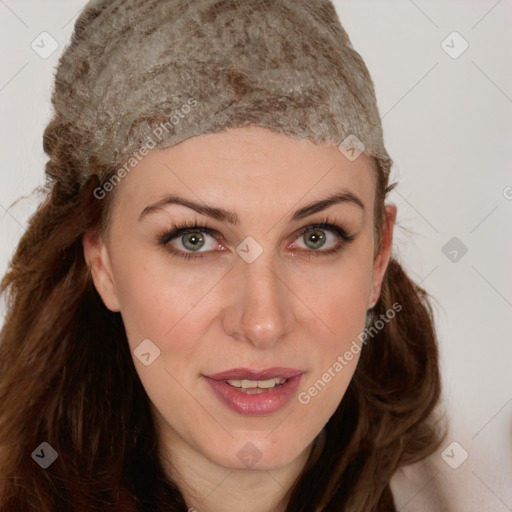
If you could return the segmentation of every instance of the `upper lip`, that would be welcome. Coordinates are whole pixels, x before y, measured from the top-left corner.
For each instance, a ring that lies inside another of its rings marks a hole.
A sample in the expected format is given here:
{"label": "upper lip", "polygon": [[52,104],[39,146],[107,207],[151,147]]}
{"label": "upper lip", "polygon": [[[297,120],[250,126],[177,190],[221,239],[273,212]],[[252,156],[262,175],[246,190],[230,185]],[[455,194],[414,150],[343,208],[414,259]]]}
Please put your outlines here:
{"label": "upper lip", "polygon": [[279,378],[279,377],[288,379],[299,375],[303,373],[301,370],[297,369],[278,367],[274,367],[261,370],[257,370],[249,368],[235,368],[211,375],[205,376],[211,379],[220,381],[225,380],[264,380],[274,378]]}

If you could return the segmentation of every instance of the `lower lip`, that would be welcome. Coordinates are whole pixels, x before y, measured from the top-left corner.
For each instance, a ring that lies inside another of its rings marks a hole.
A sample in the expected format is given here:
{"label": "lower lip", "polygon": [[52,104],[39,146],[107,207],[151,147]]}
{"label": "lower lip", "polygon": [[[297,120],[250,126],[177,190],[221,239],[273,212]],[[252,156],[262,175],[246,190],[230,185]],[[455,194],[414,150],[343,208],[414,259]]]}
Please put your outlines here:
{"label": "lower lip", "polygon": [[248,394],[240,391],[235,387],[228,384],[224,381],[220,381],[204,377],[218,398],[231,410],[239,414],[250,416],[260,416],[272,414],[285,406],[290,400],[297,390],[302,374],[290,378],[283,384],[263,393],[253,394]]}

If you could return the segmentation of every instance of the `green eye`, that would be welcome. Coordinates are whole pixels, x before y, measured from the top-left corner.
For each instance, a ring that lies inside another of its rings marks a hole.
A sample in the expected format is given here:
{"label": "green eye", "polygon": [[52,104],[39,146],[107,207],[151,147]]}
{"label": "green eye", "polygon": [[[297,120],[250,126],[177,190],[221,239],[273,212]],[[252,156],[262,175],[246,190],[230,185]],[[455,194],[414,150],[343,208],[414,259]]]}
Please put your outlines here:
{"label": "green eye", "polygon": [[185,233],[182,237],[182,243],[185,248],[192,251],[196,251],[202,248],[205,243],[205,239],[203,235],[199,231],[197,232]]}
{"label": "green eye", "polygon": [[301,231],[296,241],[296,248],[303,250],[303,254],[309,257],[313,255],[317,256],[324,255],[335,254],[341,250],[345,243],[349,243],[356,237],[353,235],[348,235],[346,231],[343,227],[327,222],[320,223],[308,226]]}
{"label": "green eye", "polygon": [[305,244],[308,248],[314,249],[318,249],[322,247],[326,242],[326,238],[325,233],[323,230],[315,228],[307,232],[303,235],[303,240]]}

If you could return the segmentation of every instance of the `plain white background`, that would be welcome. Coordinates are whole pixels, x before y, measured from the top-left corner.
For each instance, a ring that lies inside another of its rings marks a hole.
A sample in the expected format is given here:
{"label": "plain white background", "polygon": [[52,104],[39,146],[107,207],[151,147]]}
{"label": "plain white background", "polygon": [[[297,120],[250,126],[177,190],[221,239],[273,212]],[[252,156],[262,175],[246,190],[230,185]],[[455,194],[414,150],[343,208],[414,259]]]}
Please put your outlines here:
{"label": "plain white background", "polygon": [[[426,492],[435,478],[452,482],[455,501],[467,500],[461,510],[512,511],[512,241],[512,137],[512,0],[435,1],[431,0],[338,0],[335,6],[356,50],[362,55],[374,79],[387,147],[396,164],[392,176],[400,185],[389,197],[398,207],[398,226],[394,251],[413,277],[436,298],[437,323],[441,347],[445,405],[452,425],[449,437],[435,459],[435,472],[410,491],[410,500],[401,504],[401,510],[413,512],[416,498]],[[71,34],[76,16],[86,2],[81,0],[0,0],[0,151],[0,275],[4,273],[14,249],[38,200],[33,190],[44,182],[45,157],[42,148],[42,133],[51,116],[50,97],[54,67]],[[55,52],[43,59],[31,46],[33,41],[48,52],[51,44],[45,30],[59,44]],[[468,455],[467,460],[455,469],[446,463],[441,452],[455,441],[448,451],[453,465]]]}

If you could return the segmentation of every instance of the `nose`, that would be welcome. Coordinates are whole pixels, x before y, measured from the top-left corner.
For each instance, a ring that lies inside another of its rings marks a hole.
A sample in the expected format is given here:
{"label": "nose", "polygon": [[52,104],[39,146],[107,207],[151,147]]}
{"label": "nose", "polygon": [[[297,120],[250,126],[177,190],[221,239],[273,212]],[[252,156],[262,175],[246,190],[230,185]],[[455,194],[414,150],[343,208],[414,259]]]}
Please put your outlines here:
{"label": "nose", "polygon": [[231,296],[223,316],[223,328],[226,333],[238,340],[248,342],[258,348],[271,348],[285,336],[292,331],[295,320],[293,310],[293,294],[282,271],[278,270],[271,260],[262,256],[250,264],[242,260],[237,262],[238,268],[231,272],[229,287]]}

